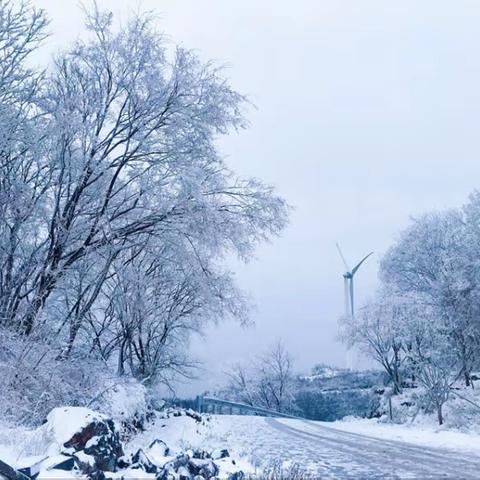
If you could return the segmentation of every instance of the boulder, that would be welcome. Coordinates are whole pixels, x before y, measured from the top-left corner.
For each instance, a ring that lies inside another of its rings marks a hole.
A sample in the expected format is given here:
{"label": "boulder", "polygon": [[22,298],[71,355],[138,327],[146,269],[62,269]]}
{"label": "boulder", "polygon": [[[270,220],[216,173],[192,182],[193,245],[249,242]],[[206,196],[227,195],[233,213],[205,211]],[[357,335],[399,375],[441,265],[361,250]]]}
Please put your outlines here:
{"label": "boulder", "polygon": [[187,451],[187,453],[191,458],[196,459],[201,459],[203,460],[212,458],[210,453],[205,450],[201,449],[193,449],[195,450],[191,450]]}
{"label": "boulder", "polygon": [[164,441],[157,439],[150,443],[147,451],[149,455],[153,455],[155,457],[165,457],[169,455],[170,451],[169,447],[167,445]]}
{"label": "boulder", "polygon": [[202,415],[191,409],[189,409],[185,411],[185,415],[193,419],[198,423],[201,423],[203,419]]}
{"label": "boulder", "polygon": [[1,479],[5,478],[7,480],[29,480],[29,477],[28,477],[22,473],[14,469],[14,468],[0,460],[0,477]]}
{"label": "boulder", "polygon": [[177,474],[179,480],[191,480],[192,478],[192,476],[190,472],[186,467],[183,466],[178,469]]}
{"label": "boulder", "polygon": [[164,468],[156,475],[156,480],[176,480],[177,475],[174,471],[168,468]]}
{"label": "boulder", "polygon": [[121,456],[117,461],[117,465],[119,469],[125,469],[131,466],[131,461],[128,457],[124,456]]}
{"label": "boulder", "polygon": [[245,480],[245,475],[243,471],[238,471],[233,473],[228,476],[228,480]]}
{"label": "boulder", "polygon": [[212,450],[211,457],[212,459],[216,460],[224,458],[230,457],[230,455],[228,449],[217,449],[213,451]]}
{"label": "boulder", "polygon": [[140,468],[148,473],[157,473],[158,469],[156,465],[152,462],[147,454],[141,449],[132,457],[132,468]]}
{"label": "boulder", "polygon": [[206,460],[200,469],[198,473],[200,475],[204,478],[207,479],[211,479],[209,478],[216,477],[219,473],[219,467],[211,460]]}
{"label": "boulder", "polygon": [[75,457],[71,456],[61,455],[57,455],[52,457],[45,457],[41,460],[19,469],[23,473],[29,477],[32,478],[36,477],[41,471],[49,471],[54,470],[71,471],[79,468],[78,462]]}
{"label": "boulder", "polygon": [[124,455],[119,434],[116,430],[113,420],[103,415],[83,407],[69,407],[67,408],[56,408],[47,416],[47,425],[53,432],[55,438],[64,453],[73,454],[78,458],[78,452],[83,452],[87,457],[80,459],[81,463],[90,463],[90,456],[94,461],[92,468],[104,471],[116,471],[118,459]]}
{"label": "boulder", "polygon": [[173,468],[176,472],[181,467],[186,467],[188,466],[190,461],[190,457],[186,454],[181,454],[177,456],[173,462]]}
{"label": "boulder", "polygon": [[63,445],[67,448],[72,448],[76,451],[82,450],[87,455],[91,456],[95,462],[95,467],[103,471],[116,471],[118,459],[124,455],[118,432],[115,431],[114,423],[110,418],[105,420],[92,422],[80,432],[73,436],[72,439]]}

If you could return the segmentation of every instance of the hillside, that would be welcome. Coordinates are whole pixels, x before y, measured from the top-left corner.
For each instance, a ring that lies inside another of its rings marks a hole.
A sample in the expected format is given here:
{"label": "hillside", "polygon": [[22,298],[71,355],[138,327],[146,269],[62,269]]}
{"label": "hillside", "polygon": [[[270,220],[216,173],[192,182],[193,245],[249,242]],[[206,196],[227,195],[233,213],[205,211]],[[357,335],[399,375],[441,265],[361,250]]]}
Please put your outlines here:
{"label": "hillside", "polygon": [[298,376],[298,388],[295,398],[297,407],[309,419],[325,421],[333,421],[348,416],[371,417],[378,406],[381,392],[379,388],[383,382],[382,374],[377,371],[358,371],[333,367],[325,365],[316,365],[309,376]]}

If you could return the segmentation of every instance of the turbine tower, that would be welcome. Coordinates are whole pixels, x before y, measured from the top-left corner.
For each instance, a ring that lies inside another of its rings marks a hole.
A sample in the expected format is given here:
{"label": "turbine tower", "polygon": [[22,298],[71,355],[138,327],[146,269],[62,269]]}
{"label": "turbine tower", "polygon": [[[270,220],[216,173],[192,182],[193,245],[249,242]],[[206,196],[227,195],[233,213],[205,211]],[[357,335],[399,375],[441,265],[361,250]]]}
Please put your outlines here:
{"label": "turbine tower", "polygon": [[345,315],[354,318],[355,309],[354,308],[354,277],[360,266],[375,252],[371,252],[362,259],[351,271],[346,261],[339,244],[337,241],[336,245],[341,258],[347,271],[343,274],[344,282],[345,308]]}

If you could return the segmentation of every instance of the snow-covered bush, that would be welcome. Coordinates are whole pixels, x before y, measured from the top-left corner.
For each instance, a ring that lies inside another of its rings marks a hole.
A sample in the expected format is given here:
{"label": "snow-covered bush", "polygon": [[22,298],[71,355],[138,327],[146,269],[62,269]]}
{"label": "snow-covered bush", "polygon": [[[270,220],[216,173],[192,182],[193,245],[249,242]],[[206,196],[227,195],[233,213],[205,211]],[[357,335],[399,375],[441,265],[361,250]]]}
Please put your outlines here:
{"label": "snow-covered bush", "polygon": [[118,378],[115,382],[104,391],[99,394],[90,404],[92,408],[108,415],[117,422],[122,423],[128,421],[136,416],[146,415],[148,409],[146,388],[141,384],[133,379]]}
{"label": "snow-covered bush", "polygon": [[[419,386],[415,388],[404,388],[401,394],[393,395],[387,390],[381,395],[375,414],[381,423],[408,423],[434,425],[438,423],[437,412],[434,404],[432,404],[428,388]],[[480,432],[480,425],[478,421],[480,414],[480,391],[475,388],[467,387],[460,381],[455,384],[443,406],[443,428],[475,432]]]}
{"label": "snow-covered bush", "polygon": [[0,343],[8,347],[0,351],[0,402],[2,406],[0,415],[4,420],[35,425],[41,424],[52,409],[59,406],[88,406],[111,417],[120,425],[133,425],[144,421],[148,413],[146,388],[134,379],[115,375],[110,367],[98,358],[87,353],[81,355],[78,351],[67,358],[58,358],[58,352],[44,339],[22,336],[0,328]]}
{"label": "snow-covered bush", "polygon": [[0,402],[2,406],[0,414],[7,420],[30,424],[39,424],[43,422],[50,411],[55,407],[61,405],[79,406],[86,405],[96,397],[99,393],[107,388],[112,379],[108,374],[104,364],[94,357],[77,353],[68,359],[58,359],[58,354],[45,339],[21,336],[0,328],[0,344],[8,346],[0,351]]}
{"label": "snow-covered bush", "polygon": [[480,392],[478,389],[466,388],[455,388],[452,392],[444,407],[445,426],[448,428],[453,428],[468,431],[474,431],[480,434]]}

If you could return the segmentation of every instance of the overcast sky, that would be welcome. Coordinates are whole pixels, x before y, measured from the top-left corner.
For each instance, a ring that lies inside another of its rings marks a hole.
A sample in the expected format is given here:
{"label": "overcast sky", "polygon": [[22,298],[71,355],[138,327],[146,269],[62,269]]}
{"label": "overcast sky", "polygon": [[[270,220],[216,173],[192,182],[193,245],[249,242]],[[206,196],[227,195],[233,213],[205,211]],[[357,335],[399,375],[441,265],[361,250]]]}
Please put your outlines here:
{"label": "overcast sky", "polygon": [[[229,363],[259,353],[280,337],[296,359],[296,368],[306,370],[319,361],[344,366],[346,350],[336,341],[337,319],[343,308],[342,264],[334,244],[338,240],[351,264],[372,249],[376,255],[358,272],[356,286],[360,302],[374,292],[379,258],[410,218],[428,209],[460,206],[472,190],[479,186],[480,56],[480,2],[461,0],[417,0],[397,2],[382,0],[142,0],[97,0],[99,5],[111,10],[124,21],[129,9],[140,7],[159,12],[159,26],[173,41],[198,50],[202,57],[228,65],[227,75],[236,89],[248,95],[257,108],[249,111],[250,129],[221,141],[221,147],[230,165],[241,175],[256,176],[274,185],[295,209],[283,237],[259,249],[256,262],[236,267],[239,284],[250,293],[257,306],[253,316],[255,327],[243,330],[233,322],[209,329],[204,340],[194,341],[193,350],[205,365],[201,387],[216,381],[218,374]],[[46,9],[52,21],[50,46],[61,47],[75,39],[82,32],[81,15],[77,0],[33,0],[34,4]]]}

